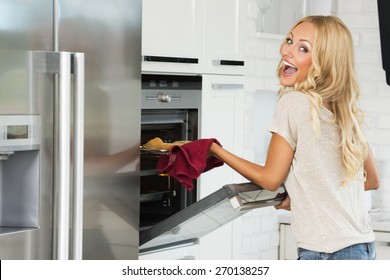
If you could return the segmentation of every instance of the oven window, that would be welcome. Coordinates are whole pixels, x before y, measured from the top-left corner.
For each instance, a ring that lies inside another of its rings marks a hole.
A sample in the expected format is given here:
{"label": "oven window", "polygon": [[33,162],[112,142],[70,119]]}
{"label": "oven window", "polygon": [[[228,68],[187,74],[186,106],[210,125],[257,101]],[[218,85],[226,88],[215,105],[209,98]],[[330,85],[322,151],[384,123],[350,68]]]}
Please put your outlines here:
{"label": "oven window", "polygon": [[141,143],[143,144],[152,139],[158,137],[162,139],[164,143],[171,143],[175,141],[184,140],[189,140],[186,131],[186,124],[182,122],[178,123],[173,123],[169,124],[165,123],[161,124],[142,124],[142,130]]}
{"label": "oven window", "polygon": [[169,143],[176,141],[197,139],[198,121],[198,114],[197,110],[182,110],[179,109],[175,110],[142,110],[141,129],[141,145],[156,137],[161,138],[164,142]]}

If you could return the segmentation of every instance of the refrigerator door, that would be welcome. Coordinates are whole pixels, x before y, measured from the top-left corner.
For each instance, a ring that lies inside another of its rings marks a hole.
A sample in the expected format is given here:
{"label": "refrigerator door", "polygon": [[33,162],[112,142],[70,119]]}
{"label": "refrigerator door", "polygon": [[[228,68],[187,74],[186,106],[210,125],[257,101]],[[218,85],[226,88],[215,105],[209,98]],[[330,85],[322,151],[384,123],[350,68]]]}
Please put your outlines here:
{"label": "refrigerator door", "polygon": [[[71,259],[81,259],[82,214],[83,172],[83,128],[84,110],[83,106],[84,102],[84,54],[80,53],[58,52],[49,52],[35,51],[31,52],[31,91],[36,93],[36,85],[39,80],[39,75],[55,75],[54,106],[54,150],[53,154],[54,162],[54,222],[53,226],[54,234],[54,254],[56,259],[70,259],[69,250],[71,242],[73,249]],[[71,212],[73,216],[72,233],[70,235],[71,220]],[[71,193],[74,195],[71,199]],[[71,81],[73,76],[73,84]]]}
{"label": "refrigerator door", "polygon": [[270,206],[278,204],[288,195],[283,184],[277,191],[268,191],[252,183],[243,183],[241,184],[232,184],[226,185],[222,188],[188,207],[153,227],[140,233],[140,253],[147,253],[190,244],[196,242],[199,238],[216,229],[242,215],[249,210],[257,208]]}
{"label": "refrigerator door", "polygon": [[113,0],[107,1],[85,0],[58,0],[56,28],[58,32],[56,46],[58,51],[80,52],[85,54],[85,119],[84,132],[85,136],[84,171],[83,259],[138,259],[139,189],[139,155],[141,103],[140,95],[141,87],[141,0]]}
{"label": "refrigerator door", "polygon": [[[1,0],[0,6],[0,115],[11,115],[25,121],[30,117],[39,120],[40,134],[39,146],[15,152],[7,158],[0,161],[0,204],[1,227],[12,231],[0,235],[0,259],[53,259],[53,253],[53,153],[53,105],[54,101],[53,86],[53,75],[39,74],[36,81],[32,81],[32,61],[31,50],[51,51],[53,47],[53,7],[52,0]],[[31,229],[16,231],[12,226],[22,228],[27,225],[33,225]],[[22,121],[17,125],[21,128],[29,126],[29,124]],[[37,207],[27,207],[28,204],[35,204]],[[18,219],[27,215],[28,219]],[[24,138],[23,133],[18,136]]]}
{"label": "refrigerator door", "polygon": [[[0,234],[5,243],[21,232],[28,234],[31,230],[39,235],[51,231],[50,246],[51,254],[44,258],[69,259],[70,238],[76,248],[80,247],[82,227],[80,225],[82,215],[83,133],[82,129],[83,123],[83,54],[63,52],[23,51],[10,51],[2,50],[3,59],[12,61],[14,66],[18,65],[19,69],[28,79],[19,78],[18,82],[28,84],[28,102],[31,112],[27,114],[0,114],[0,165],[1,191]],[[49,188],[52,197],[48,200],[52,206],[48,209],[44,208],[45,203],[40,195]],[[42,89],[46,79],[53,80],[55,74],[57,83],[48,82],[50,89]],[[33,244],[24,244],[23,250],[34,252]],[[70,236],[70,215],[71,211],[75,218]],[[73,145],[73,173],[71,174],[71,140]],[[71,86],[71,67],[74,73],[74,87]],[[11,251],[3,250],[6,259],[12,255]],[[50,227],[46,228],[43,221],[47,221],[50,217]],[[44,107],[42,98],[52,101]],[[44,145],[49,143],[50,147],[48,155]],[[81,251],[71,258],[81,258]],[[45,247],[47,242],[38,244],[38,248]],[[73,132],[71,137],[71,120],[73,120]],[[74,100],[75,107],[71,106],[71,99]],[[22,255],[16,258],[32,258]],[[70,194],[72,190],[73,195],[72,204]],[[75,95],[72,99],[72,87]],[[12,92],[17,92],[11,87]]]}

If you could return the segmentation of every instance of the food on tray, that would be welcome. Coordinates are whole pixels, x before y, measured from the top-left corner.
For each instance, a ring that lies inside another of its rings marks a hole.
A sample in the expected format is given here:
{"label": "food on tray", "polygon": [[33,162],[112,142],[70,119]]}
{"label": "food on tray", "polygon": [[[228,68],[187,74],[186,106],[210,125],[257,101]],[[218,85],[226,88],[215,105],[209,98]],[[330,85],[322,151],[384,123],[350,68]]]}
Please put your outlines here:
{"label": "food on tray", "polygon": [[170,151],[174,145],[175,146],[182,145],[191,141],[182,140],[180,141],[176,141],[172,143],[165,143],[161,138],[157,137],[155,138],[154,138],[143,145],[142,148],[160,150],[165,150]]}

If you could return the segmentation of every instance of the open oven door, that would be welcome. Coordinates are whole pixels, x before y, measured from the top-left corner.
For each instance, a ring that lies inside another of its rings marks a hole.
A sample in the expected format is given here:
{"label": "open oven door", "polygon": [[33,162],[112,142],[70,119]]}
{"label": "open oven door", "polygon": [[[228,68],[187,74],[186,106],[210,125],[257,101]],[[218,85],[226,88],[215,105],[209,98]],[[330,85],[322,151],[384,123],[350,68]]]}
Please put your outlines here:
{"label": "open oven door", "polygon": [[276,205],[282,202],[288,194],[283,184],[275,191],[270,191],[252,183],[241,183],[239,184],[229,184],[224,186],[220,189],[206,197],[191,205],[154,226],[146,230],[140,232],[140,249],[139,253],[143,254],[196,243],[199,238],[207,234],[240,216],[252,209],[269,206]]}

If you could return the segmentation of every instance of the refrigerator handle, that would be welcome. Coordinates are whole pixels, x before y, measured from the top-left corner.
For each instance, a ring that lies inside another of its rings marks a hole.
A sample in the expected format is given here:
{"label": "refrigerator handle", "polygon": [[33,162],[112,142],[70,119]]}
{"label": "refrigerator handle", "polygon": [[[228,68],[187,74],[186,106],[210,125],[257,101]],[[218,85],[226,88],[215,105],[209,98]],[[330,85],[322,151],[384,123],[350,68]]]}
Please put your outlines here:
{"label": "refrigerator handle", "polygon": [[57,247],[56,256],[58,260],[67,260],[69,257],[69,222],[70,200],[69,194],[70,192],[70,141],[71,133],[70,135],[71,87],[71,53],[65,52],[59,52],[58,87],[57,122],[57,143],[58,147],[56,159],[56,165],[58,166],[56,180],[57,184],[58,196],[57,221],[58,230],[57,237]]}
{"label": "refrigerator handle", "polygon": [[72,53],[73,63],[74,85],[74,143],[73,156],[74,160],[73,169],[73,199],[74,207],[72,223],[72,241],[73,239],[72,248],[72,259],[77,260],[82,260],[83,221],[83,180],[84,174],[83,170],[84,158],[84,82],[85,67],[84,62],[84,53]]}
{"label": "refrigerator handle", "polygon": [[[33,65],[32,70],[38,73],[45,73],[56,74],[55,78],[57,86],[55,108],[55,137],[55,150],[54,154],[55,176],[55,196],[54,200],[55,207],[54,214],[54,242],[55,252],[53,256],[59,260],[69,260],[70,240],[72,240],[72,259],[82,259],[83,202],[84,126],[84,53],[57,52],[48,52],[32,51],[32,61]],[[72,224],[70,224],[71,194],[73,194],[72,210]],[[73,144],[73,165],[71,162],[71,141]],[[71,77],[73,71],[74,77],[74,85],[71,84]],[[71,125],[72,119],[74,120],[73,130],[71,134]],[[71,165],[73,168],[73,176],[71,182]],[[72,232],[70,235],[70,228],[72,225]],[[72,91],[74,95],[72,99]],[[71,103],[73,99],[74,104]]]}

